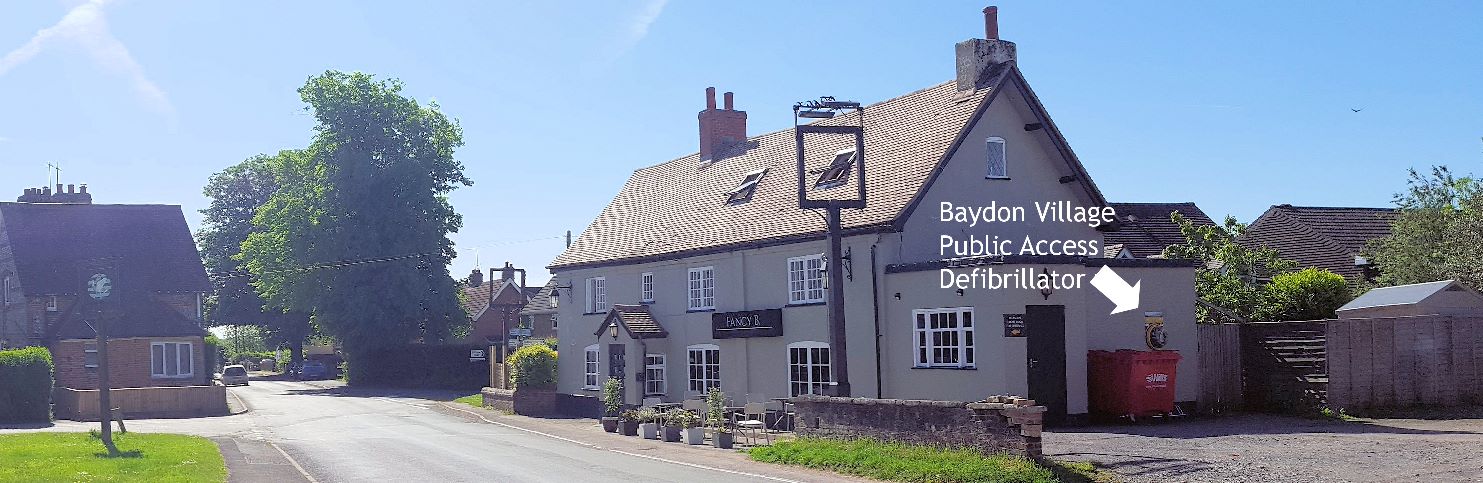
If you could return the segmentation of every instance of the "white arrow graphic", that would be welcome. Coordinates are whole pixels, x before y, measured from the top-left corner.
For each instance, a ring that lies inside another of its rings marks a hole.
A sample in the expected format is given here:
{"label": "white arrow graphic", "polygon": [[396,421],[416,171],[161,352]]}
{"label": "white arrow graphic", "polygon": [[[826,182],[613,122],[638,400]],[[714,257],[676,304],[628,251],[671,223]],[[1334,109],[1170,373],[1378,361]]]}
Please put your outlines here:
{"label": "white arrow graphic", "polygon": [[1141,279],[1130,286],[1114,271],[1109,267],[1104,265],[1089,282],[1116,305],[1111,314],[1116,314],[1136,309],[1139,304],[1141,284]]}

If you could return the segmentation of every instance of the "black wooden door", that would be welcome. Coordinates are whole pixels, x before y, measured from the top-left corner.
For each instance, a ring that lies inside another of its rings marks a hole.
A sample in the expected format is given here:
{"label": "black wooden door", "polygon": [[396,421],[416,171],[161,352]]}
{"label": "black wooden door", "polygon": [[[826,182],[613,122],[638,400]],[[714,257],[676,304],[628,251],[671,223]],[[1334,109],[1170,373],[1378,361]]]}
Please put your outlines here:
{"label": "black wooden door", "polygon": [[1064,306],[1056,305],[1026,305],[1025,320],[1025,329],[1027,337],[1027,369],[1028,397],[1048,408],[1043,418],[1046,424],[1058,424],[1064,421],[1067,411],[1067,386]]}
{"label": "black wooden door", "polygon": [[609,353],[610,357],[609,364],[609,376],[620,380],[626,382],[625,373],[626,358],[625,354],[626,344],[609,344]]}

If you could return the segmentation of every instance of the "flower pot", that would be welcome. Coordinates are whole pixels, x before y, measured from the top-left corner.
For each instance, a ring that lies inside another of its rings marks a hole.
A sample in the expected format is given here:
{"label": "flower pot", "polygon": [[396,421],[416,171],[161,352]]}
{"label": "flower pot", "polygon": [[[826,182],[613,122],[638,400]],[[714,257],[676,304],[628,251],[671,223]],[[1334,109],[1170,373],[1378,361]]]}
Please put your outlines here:
{"label": "flower pot", "polygon": [[725,449],[731,449],[734,444],[734,433],[728,432],[718,432],[715,433],[713,440],[713,445],[718,448]]}
{"label": "flower pot", "polygon": [[648,423],[641,423],[640,428],[642,433],[642,437],[646,439],[659,439],[659,427],[658,423],[650,422]]}
{"label": "flower pot", "polygon": [[618,429],[618,424],[619,420],[615,417],[602,417],[601,422],[602,426],[605,432],[612,433],[616,433]]}
{"label": "flower pot", "polygon": [[702,445],[705,441],[705,434],[703,428],[696,427],[694,428],[686,428],[683,430],[684,442],[690,445]]}
{"label": "flower pot", "polygon": [[676,442],[680,441],[682,429],[680,426],[673,426],[665,425],[663,432],[663,441],[668,442]]}
{"label": "flower pot", "polygon": [[636,436],[638,433],[639,423],[636,421],[624,420],[620,422],[621,434],[627,436]]}

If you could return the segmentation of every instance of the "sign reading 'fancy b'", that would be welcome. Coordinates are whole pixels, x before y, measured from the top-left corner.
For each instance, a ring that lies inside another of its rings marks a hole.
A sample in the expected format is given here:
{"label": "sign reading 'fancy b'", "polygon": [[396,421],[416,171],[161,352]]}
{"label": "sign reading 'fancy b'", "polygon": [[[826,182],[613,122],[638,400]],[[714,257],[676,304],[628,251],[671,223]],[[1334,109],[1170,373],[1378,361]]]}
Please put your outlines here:
{"label": "sign reading 'fancy b'", "polygon": [[716,339],[783,336],[782,315],[781,309],[765,309],[759,310],[719,313],[712,313],[712,335]]}

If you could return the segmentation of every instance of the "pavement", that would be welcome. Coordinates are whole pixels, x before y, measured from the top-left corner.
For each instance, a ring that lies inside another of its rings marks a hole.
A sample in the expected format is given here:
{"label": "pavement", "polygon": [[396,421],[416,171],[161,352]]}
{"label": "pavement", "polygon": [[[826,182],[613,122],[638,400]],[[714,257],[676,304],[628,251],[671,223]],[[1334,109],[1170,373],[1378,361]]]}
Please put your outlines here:
{"label": "pavement", "polygon": [[[457,394],[445,391],[371,390],[345,387],[337,381],[253,381],[251,385],[228,388],[241,413],[212,418],[131,420],[126,423],[131,432],[195,434],[213,439],[222,450],[232,482],[447,481],[511,481],[528,482],[618,481],[719,482],[792,481],[806,482],[857,481],[834,473],[750,461],[738,451],[660,442],[604,433],[593,419],[548,420],[509,415],[450,402]],[[60,421],[46,427],[0,429],[0,433],[23,431],[87,431],[97,424]]]}

